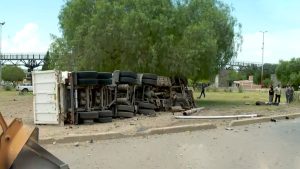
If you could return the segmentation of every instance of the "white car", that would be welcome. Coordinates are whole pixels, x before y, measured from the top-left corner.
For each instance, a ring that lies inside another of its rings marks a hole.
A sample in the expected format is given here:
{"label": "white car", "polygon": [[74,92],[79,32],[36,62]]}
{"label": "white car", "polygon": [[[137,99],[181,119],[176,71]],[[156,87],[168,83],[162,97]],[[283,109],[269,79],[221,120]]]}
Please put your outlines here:
{"label": "white car", "polygon": [[33,91],[33,87],[32,84],[28,83],[23,83],[25,84],[21,84],[16,87],[16,89],[17,91],[28,92],[30,91],[31,93]]}

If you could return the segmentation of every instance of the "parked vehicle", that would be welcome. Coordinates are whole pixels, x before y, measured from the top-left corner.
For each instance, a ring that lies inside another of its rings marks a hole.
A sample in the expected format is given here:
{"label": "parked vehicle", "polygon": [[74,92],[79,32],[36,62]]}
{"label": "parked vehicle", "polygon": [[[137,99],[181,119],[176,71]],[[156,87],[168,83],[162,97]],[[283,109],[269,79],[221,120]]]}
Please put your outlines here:
{"label": "parked vehicle", "polygon": [[32,84],[28,83],[23,83],[25,84],[21,84],[16,87],[17,92],[18,91],[25,92],[32,92],[33,91],[33,87]]}

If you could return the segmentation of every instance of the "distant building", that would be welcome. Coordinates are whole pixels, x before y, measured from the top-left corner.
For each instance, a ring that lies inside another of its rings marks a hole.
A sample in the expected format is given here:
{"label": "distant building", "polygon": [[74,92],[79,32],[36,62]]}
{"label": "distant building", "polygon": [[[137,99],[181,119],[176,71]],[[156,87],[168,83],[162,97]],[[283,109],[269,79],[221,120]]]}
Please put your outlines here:
{"label": "distant building", "polygon": [[231,87],[242,87],[244,89],[259,89],[262,87],[259,85],[257,85],[253,83],[253,76],[249,76],[248,80],[243,80],[235,81],[233,82],[233,86]]}

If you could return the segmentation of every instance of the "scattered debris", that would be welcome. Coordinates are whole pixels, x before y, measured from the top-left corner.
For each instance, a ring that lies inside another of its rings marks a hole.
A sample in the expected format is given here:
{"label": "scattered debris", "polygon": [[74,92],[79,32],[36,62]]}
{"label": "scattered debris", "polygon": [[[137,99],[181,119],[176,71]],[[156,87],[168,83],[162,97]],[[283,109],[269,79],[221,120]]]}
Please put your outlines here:
{"label": "scattered debris", "polygon": [[226,126],[225,130],[233,130],[233,128],[227,127]]}
{"label": "scattered debris", "polygon": [[183,114],[185,116],[191,115],[192,114],[197,113],[204,109],[204,107],[199,107],[201,108],[196,108],[184,111]]}
{"label": "scattered debris", "polygon": [[267,102],[258,101],[254,104],[259,105],[267,105]]}
{"label": "scattered debris", "polygon": [[180,106],[172,106],[171,108],[171,112],[179,112],[185,110]]}

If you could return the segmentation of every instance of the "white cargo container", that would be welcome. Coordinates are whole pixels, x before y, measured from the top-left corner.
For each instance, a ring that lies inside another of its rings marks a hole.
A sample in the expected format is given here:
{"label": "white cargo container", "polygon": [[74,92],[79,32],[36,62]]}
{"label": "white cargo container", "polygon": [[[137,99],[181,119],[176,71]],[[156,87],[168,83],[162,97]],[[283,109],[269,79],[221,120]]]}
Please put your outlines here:
{"label": "white cargo container", "polygon": [[[33,103],[34,119],[34,123],[37,124],[58,124],[63,123],[63,112],[63,108],[60,103],[64,100],[63,97],[63,93],[61,93],[65,90],[59,89],[62,87],[60,87],[63,81],[62,80],[61,72],[59,71],[54,70],[51,70],[47,71],[36,71],[32,72],[33,94]],[[62,99],[59,98],[62,97]]]}

